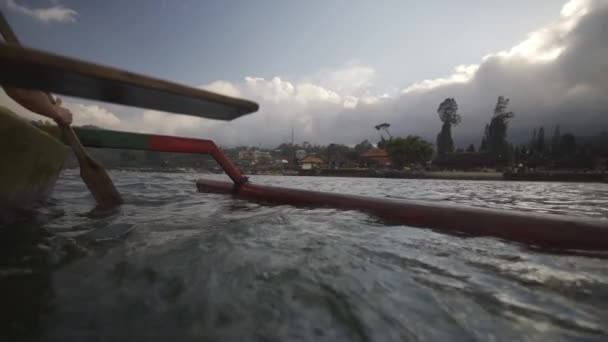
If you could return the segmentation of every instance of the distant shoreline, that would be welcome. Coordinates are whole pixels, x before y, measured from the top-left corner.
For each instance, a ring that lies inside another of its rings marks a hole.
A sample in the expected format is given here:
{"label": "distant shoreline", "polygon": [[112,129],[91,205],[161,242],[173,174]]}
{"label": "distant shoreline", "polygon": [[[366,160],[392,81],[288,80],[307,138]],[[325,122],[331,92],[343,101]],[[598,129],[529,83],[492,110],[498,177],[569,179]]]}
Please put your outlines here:
{"label": "distant shoreline", "polygon": [[608,183],[608,173],[596,172],[575,172],[553,171],[529,172],[522,173],[502,172],[460,171],[434,171],[420,172],[384,170],[372,170],[365,172],[361,172],[364,170],[305,170],[308,172],[298,172],[300,176],[352,177],[379,178],[418,179],[459,180],[490,181],[527,181],[550,182],[567,182],[590,183]]}
{"label": "distant shoreline", "polygon": [[315,176],[338,177],[351,177],[374,178],[387,178],[410,179],[434,179],[457,180],[487,180],[496,181],[503,180],[503,173],[499,172],[481,172],[459,171],[452,172],[448,171],[409,171],[387,170],[361,169],[323,169],[321,170],[300,170],[297,176]]}
{"label": "distant shoreline", "polygon": [[[410,179],[462,180],[481,181],[523,181],[556,182],[599,183],[608,183],[608,173],[596,172],[575,172],[551,171],[516,173],[508,172],[504,173],[500,172],[462,171],[439,171],[419,172],[388,170],[360,169],[318,169],[316,170],[303,170],[293,171],[289,174],[285,173],[262,172],[252,173],[244,172],[246,176],[265,175],[277,175],[298,177],[302,176],[323,177],[379,178]],[[119,171],[182,173],[222,174],[220,170],[215,170],[191,168],[183,168],[145,167],[141,168],[131,167],[116,167],[109,169]],[[78,170],[78,168],[66,168],[69,169]]]}

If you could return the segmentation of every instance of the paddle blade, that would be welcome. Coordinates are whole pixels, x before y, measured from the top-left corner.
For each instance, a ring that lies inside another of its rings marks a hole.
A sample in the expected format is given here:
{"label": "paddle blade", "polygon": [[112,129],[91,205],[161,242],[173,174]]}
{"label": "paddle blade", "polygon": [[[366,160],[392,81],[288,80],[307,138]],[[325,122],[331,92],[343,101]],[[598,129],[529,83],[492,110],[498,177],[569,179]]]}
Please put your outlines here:
{"label": "paddle blade", "polygon": [[123,202],[121,197],[103,166],[90,157],[84,148],[81,144],[72,127],[61,127],[64,137],[72,149],[78,161],[80,168],[80,173],[81,177],[100,207],[107,208],[116,206],[122,204]]}
{"label": "paddle blade", "polygon": [[98,204],[98,206],[106,208],[117,206],[123,203],[122,197],[120,195],[107,172],[99,163],[87,156],[87,158],[79,159],[81,177],[89,190],[94,197]]}

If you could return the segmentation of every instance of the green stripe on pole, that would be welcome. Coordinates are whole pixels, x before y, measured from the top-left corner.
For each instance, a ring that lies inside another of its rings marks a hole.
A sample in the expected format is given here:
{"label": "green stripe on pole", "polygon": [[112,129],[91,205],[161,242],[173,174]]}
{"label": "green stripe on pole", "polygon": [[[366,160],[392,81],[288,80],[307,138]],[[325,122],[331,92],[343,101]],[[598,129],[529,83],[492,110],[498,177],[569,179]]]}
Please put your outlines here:
{"label": "green stripe on pole", "polygon": [[150,135],[146,134],[97,129],[83,128],[74,127],[74,130],[83,145],[87,147],[107,148],[124,149],[147,150],[149,149],[148,142]]}

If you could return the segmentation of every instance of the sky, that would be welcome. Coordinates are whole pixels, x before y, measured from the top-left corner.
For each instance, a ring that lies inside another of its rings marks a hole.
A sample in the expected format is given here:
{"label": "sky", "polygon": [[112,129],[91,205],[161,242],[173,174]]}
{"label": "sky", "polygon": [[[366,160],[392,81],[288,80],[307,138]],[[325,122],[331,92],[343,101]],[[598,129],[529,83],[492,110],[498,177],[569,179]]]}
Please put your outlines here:
{"label": "sky", "polygon": [[[297,142],[355,144],[365,139],[375,142],[380,138],[375,125],[388,121],[392,135],[417,134],[433,142],[441,127],[436,110],[445,97],[454,97],[459,105],[463,123],[453,129],[455,144],[464,148],[471,143],[478,144],[499,95],[509,97],[515,116],[510,125],[510,139],[517,142],[528,140],[533,128],[542,125],[550,132],[557,123],[562,131],[585,135],[608,131],[608,38],[608,0],[459,0],[408,1],[404,0],[354,1],[343,0],[175,1],[167,0],[97,1],[43,0],[0,0],[0,7],[24,45],[257,101],[261,107],[257,113],[229,122],[202,119],[70,98],[63,100],[74,114],[76,124],[92,124],[113,129],[208,138],[227,146],[248,145],[274,146],[290,140],[292,127]],[[1,94],[0,103],[26,116],[30,116]]]}

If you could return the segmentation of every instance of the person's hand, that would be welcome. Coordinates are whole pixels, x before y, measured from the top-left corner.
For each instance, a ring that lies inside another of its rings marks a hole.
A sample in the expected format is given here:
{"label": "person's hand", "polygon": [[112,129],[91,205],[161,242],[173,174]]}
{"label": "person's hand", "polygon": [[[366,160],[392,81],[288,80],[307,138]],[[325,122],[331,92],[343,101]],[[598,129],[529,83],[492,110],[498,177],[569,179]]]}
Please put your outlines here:
{"label": "person's hand", "polygon": [[55,99],[49,94],[41,91],[8,87],[3,87],[8,96],[25,108],[33,112],[47,117],[54,120],[59,126],[69,126],[72,122],[72,115],[69,110],[61,106],[62,101],[59,98]]}
{"label": "person's hand", "polygon": [[56,114],[54,118],[53,118],[59,126],[67,126],[71,125],[73,120],[73,116],[71,112],[67,109],[61,106],[62,102],[60,98],[55,98],[53,104],[54,110]]}
{"label": "person's hand", "polygon": [[58,105],[55,105],[55,108],[56,116],[54,119],[57,124],[61,126],[68,126],[72,124],[73,116],[71,112],[69,110]]}

